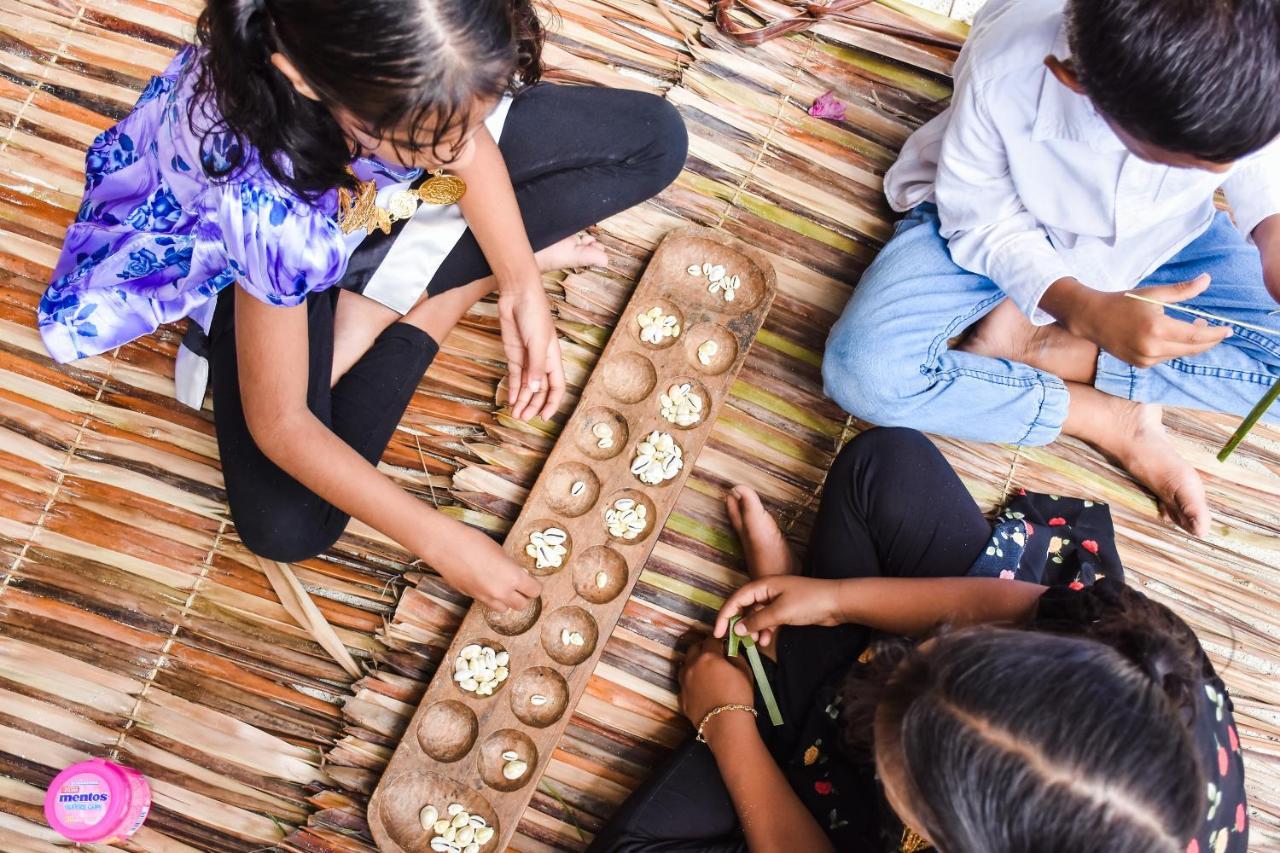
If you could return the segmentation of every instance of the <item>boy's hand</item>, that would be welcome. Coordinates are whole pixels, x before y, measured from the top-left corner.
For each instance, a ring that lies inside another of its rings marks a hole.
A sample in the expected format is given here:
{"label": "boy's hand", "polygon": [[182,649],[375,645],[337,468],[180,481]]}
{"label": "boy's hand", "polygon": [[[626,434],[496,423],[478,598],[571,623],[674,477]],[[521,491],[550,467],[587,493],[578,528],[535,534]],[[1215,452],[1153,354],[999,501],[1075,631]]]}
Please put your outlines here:
{"label": "boy's hand", "polygon": [[763,645],[769,645],[777,628],[784,625],[839,625],[843,622],[839,592],[843,582],[790,575],[763,578],[747,583],[729,597],[718,614],[714,631],[716,637],[726,637],[729,620],[740,614],[745,615],[735,628],[740,636],[750,635]]}
{"label": "boy's hand", "polygon": [[[1123,293],[1107,293],[1094,290],[1070,277],[1053,283],[1041,301],[1041,306],[1071,332],[1090,341],[1117,358],[1136,367],[1145,368],[1176,358],[1194,355],[1207,351],[1232,335],[1228,326],[1209,325],[1204,319],[1188,322],[1171,318],[1159,306],[1129,298]],[[1141,296],[1173,304],[1193,298],[1209,287],[1210,276],[1202,275],[1190,281],[1178,284],[1142,288]]]}

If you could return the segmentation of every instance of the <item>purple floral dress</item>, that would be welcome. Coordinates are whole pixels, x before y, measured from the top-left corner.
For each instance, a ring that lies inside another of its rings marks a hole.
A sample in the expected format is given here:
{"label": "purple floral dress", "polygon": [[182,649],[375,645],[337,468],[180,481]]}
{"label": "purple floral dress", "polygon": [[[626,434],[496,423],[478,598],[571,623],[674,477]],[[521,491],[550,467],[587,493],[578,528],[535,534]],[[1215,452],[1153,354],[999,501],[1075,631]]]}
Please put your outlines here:
{"label": "purple floral dress", "polygon": [[[241,168],[226,180],[212,180],[204,168],[225,165],[235,143],[227,133],[204,136],[199,130],[216,123],[209,105],[198,106],[194,130],[188,113],[200,50],[188,46],[144,90],[130,115],[95,138],[86,157],[86,192],[75,222],[68,229],[60,257],[38,309],[39,328],[48,351],[59,363],[101,353],[153,332],[161,324],[190,317],[207,330],[219,290],[236,281],[252,296],[282,306],[297,305],[310,293],[337,284],[364,232],[344,237],[336,222],[336,192],[331,191],[310,203],[275,183],[250,151]],[[352,164],[357,176],[382,186],[415,178],[419,170],[399,171],[378,161],[361,158]],[[179,357],[180,390],[183,358]]]}

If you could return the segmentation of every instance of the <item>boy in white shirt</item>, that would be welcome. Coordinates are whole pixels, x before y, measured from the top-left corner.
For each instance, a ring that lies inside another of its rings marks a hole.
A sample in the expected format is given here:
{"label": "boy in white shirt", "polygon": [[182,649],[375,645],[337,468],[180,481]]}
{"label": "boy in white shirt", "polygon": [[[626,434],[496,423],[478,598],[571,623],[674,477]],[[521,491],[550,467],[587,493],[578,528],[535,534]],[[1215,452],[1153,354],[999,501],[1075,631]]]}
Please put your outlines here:
{"label": "boy in white shirt", "polygon": [[[1124,297],[1139,286],[1144,296],[1263,326],[1280,326],[1269,314],[1280,297],[1280,152],[1272,143],[1280,134],[1280,0],[992,0],[980,13],[956,68],[952,106],[912,135],[884,183],[891,207],[908,215],[862,279],[828,341],[823,371],[828,394],[854,415],[877,424],[907,426],[972,440],[1045,445],[1064,431],[1097,446],[1150,488],[1176,523],[1199,536],[1207,532],[1210,515],[1199,475],[1173,448],[1161,422],[1161,404],[1245,413],[1280,376],[1280,338],[1228,325],[1177,320],[1162,308]],[[1235,219],[1215,210],[1214,193],[1224,189]]]}

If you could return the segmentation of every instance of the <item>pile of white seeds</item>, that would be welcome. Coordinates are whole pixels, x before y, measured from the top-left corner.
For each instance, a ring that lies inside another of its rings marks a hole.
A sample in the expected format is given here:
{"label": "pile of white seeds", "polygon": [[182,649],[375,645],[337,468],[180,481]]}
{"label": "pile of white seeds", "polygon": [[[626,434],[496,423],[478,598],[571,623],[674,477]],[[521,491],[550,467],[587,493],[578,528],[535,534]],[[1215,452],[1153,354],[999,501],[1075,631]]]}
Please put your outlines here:
{"label": "pile of white seeds", "polygon": [[666,315],[660,307],[654,307],[649,310],[638,315],[637,320],[640,330],[640,339],[644,342],[654,345],[660,345],[665,338],[677,338],[681,331],[677,315]]}
{"label": "pile of white seeds", "polygon": [[672,384],[665,393],[660,395],[661,414],[668,421],[682,427],[694,426],[701,420],[703,401],[700,395],[694,391],[690,383]]}
{"label": "pile of white seeds", "polygon": [[741,281],[738,275],[729,275],[723,265],[713,265],[707,261],[700,265],[692,265],[687,269],[688,275],[701,278],[705,277],[708,282],[708,291],[713,294],[720,293],[726,302],[733,302],[741,285]]}
{"label": "pile of white seeds", "polygon": [[697,357],[700,363],[705,366],[709,366],[714,358],[718,353],[719,347],[716,341],[708,339],[698,346],[697,351]]}
{"label": "pile of white seeds", "polygon": [[502,753],[501,757],[504,762],[502,770],[502,774],[504,778],[510,781],[516,780],[522,777],[527,770],[527,763],[521,759],[518,753],[513,750],[509,750]]}
{"label": "pile of white seeds", "polygon": [[561,568],[567,549],[564,544],[567,539],[567,534],[559,528],[551,527],[541,531],[534,531],[530,536],[530,541],[524,552],[535,560],[535,569],[542,570],[553,568]]}
{"label": "pile of white seeds", "polygon": [[683,466],[682,450],[669,433],[654,431],[643,441],[638,444],[636,454],[631,466],[631,471],[643,484],[656,485],[676,477]]}
{"label": "pile of white seeds", "polygon": [[600,422],[595,424],[592,428],[592,434],[597,440],[597,446],[601,449],[609,449],[613,447],[614,441],[614,429],[607,423]]}
{"label": "pile of white seeds", "polygon": [[606,526],[608,531],[612,536],[629,540],[635,539],[645,530],[647,523],[647,507],[629,498],[621,498],[615,502],[613,506],[606,510],[605,515]]}
{"label": "pile of white seeds", "polygon": [[431,834],[429,848],[436,853],[476,853],[495,836],[495,831],[481,815],[469,814],[463,805],[454,802],[448,806],[446,815],[441,816],[437,808],[429,804],[420,811],[419,818],[421,827]]}
{"label": "pile of white seeds", "polygon": [[494,691],[509,675],[509,655],[506,651],[499,652],[488,646],[475,643],[462,647],[455,662],[454,679],[462,690],[482,696],[491,695]]}

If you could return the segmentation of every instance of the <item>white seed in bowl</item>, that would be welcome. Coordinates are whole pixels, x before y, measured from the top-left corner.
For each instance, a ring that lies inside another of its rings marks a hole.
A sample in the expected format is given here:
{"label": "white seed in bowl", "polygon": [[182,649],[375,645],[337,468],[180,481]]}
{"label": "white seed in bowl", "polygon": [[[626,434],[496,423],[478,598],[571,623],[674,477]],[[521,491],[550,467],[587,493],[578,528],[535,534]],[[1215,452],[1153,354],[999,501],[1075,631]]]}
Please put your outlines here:
{"label": "white seed in bowl", "polygon": [[693,390],[690,383],[672,384],[665,393],[660,395],[660,411],[663,417],[670,422],[682,427],[694,426],[700,421],[703,402],[701,396]]}
{"label": "white seed in bowl", "polygon": [[592,428],[592,433],[597,439],[597,446],[602,449],[608,449],[612,447],[614,443],[614,431],[611,425],[602,422],[595,424]]}
{"label": "white seed in bowl", "polygon": [[438,810],[432,805],[428,804],[422,808],[419,814],[420,824],[424,830],[430,831],[438,819]]}
{"label": "white seed in bowl", "polygon": [[580,495],[586,490],[586,484],[582,481],[577,481],[572,484],[570,491],[571,496],[575,497]]}
{"label": "white seed in bowl", "polygon": [[560,568],[567,553],[567,549],[564,544],[567,540],[567,535],[562,529],[551,527],[541,531],[533,531],[530,535],[529,543],[525,546],[525,553],[535,561],[535,568],[541,570],[552,568]]}
{"label": "white seed in bowl", "polygon": [[676,477],[683,466],[682,450],[669,433],[654,431],[639,443],[630,470],[641,482],[650,485],[656,485]]}
{"label": "white seed in bowl", "polygon": [[502,774],[505,779],[512,781],[519,779],[524,775],[527,769],[527,763],[519,760],[514,760],[506,763],[502,769]]}
{"label": "white seed in bowl", "polygon": [[432,827],[432,831],[438,835],[442,835],[451,827],[451,821],[447,818],[439,818]]}
{"label": "white seed in bowl", "polygon": [[476,837],[476,841],[482,845],[487,843],[493,838],[495,831],[492,827],[486,826],[482,826],[477,830]]}
{"label": "white seed in bowl", "polygon": [[581,647],[585,645],[585,639],[581,633],[577,632],[573,632],[569,634],[568,640],[568,644]]}
{"label": "white seed in bowl", "polygon": [[700,363],[705,366],[709,366],[714,358],[718,353],[719,347],[717,342],[709,339],[700,344],[697,350],[697,356]]}
{"label": "white seed in bowl", "polygon": [[471,644],[461,649],[455,661],[454,678],[460,689],[482,696],[492,695],[494,691],[509,675],[509,669],[505,664],[509,663],[509,654],[478,644]]}
{"label": "white seed in bowl", "polygon": [[599,571],[595,576],[595,584],[597,588],[603,590],[609,585],[609,577],[608,573],[604,571]]}
{"label": "white seed in bowl", "polygon": [[656,306],[637,316],[637,322],[640,327],[640,339],[644,342],[653,345],[659,345],[667,338],[675,338],[679,336],[681,329],[678,316],[665,314],[662,308]]}
{"label": "white seed in bowl", "polygon": [[549,701],[547,697],[540,694],[534,694],[530,696],[529,703],[537,708],[544,705]]}
{"label": "white seed in bowl", "polygon": [[505,761],[513,761],[519,759],[519,755],[516,751],[512,750],[508,750],[501,753],[501,758]]}

